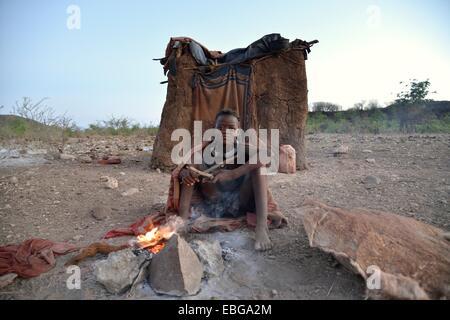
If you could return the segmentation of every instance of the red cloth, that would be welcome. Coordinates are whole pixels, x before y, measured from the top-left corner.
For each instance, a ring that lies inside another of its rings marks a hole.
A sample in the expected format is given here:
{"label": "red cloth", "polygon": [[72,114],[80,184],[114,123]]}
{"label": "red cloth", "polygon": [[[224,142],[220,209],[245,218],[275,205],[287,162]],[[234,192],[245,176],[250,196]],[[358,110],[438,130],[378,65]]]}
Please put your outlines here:
{"label": "red cloth", "polygon": [[11,273],[15,273],[24,278],[28,278],[37,276],[52,269],[56,262],[54,256],[63,255],[78,249],[75,245],[67,243],[55,242],[44,239],[38,239],[29,239],[20,244],[0,246],[0,275]]}
{"label": "red cloth", "polygon": [[160,225],[165,218],[165,214],[161,212],[156,212],[141,218],[132,224],[128,227],[123,228],[119,228],[108,231],[103,237],[103,239],[107,239],[116,237],[127,236],[136,236],[142,234],[156,226]]}

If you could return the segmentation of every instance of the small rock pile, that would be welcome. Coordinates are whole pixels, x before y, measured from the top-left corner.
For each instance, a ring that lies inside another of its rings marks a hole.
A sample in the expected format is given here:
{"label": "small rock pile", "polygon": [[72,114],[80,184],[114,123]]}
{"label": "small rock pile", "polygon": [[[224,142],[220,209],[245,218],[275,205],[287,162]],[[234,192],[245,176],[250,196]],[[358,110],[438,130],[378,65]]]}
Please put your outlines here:
{"label": "small rock pile", "polygon": [[156,293],[174,296],[186,296],[198,294],[203,279],[220,276],[225,269],[222,257],[222,249],[218,241],[209,242],[197,240],[192,241],[191,245],[176,233],[170,239],[162,251],[155,255],[151,254],[144,250],[134,250],[130,248],[121,251],[110,253],[107,259],[99,261],[94,264],[94,273],[98,282],[102,284],[112,294],[122,294],[139,283],[147,279],[149,284]]}

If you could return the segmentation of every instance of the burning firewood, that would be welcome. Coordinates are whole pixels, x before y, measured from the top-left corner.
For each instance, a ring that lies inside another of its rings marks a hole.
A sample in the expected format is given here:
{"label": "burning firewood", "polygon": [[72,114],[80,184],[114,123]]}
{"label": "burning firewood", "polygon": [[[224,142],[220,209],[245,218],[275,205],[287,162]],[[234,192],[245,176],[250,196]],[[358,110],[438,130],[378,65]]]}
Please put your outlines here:
{"label": "burning firewood", "polygon": [[127,244],[116,246],[112,245],[102,242],[97,242],[93,243],[86,247],[81,249],[79,253],[74,257],[69,260],[65,265],[66,266],[72,265],[76,265],[82,261],[89,257],[93,257],[99,253],[104,254],[109,254],[109,253],[125,249],[130,246]]}
{"label": "burning firewood", "polygon": [[164,248],[166,240],[170,239],[183,224],[182,218],[173,216],[175,217],[169,217],[165,223],[161,225],[157,226],[151,223],[147,225],[146,229],[142,234],[138,235],[135,241],[131,241],[131,245],[136,246],[141,249],[146,249],[151,252],[156,254]]}

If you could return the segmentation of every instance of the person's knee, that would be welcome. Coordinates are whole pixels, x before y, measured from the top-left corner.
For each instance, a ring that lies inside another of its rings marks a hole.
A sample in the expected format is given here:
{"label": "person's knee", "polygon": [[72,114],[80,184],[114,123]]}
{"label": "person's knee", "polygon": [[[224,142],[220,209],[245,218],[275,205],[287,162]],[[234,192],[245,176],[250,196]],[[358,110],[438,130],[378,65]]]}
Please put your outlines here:
{"label": "person's knee", "polygon": [[252,183],[261,184],[265,184],[267,180],[266,177],[266,175],[262,174],[261,168],[259,168],[252,170],[250,173],[250,178],[252,182]]}

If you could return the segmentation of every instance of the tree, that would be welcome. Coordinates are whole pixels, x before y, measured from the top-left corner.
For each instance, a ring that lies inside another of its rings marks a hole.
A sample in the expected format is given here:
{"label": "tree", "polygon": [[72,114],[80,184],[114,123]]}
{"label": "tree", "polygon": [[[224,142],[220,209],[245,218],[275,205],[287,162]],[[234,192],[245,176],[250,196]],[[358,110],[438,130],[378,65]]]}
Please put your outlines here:
{"label": "tree", "polygon": [[381,108],[381,107],[377,100],[370,100],[366,105],[364,108],[366,110],[373,110]]}
{"label": "tree", "polygon": [[365,109],[364,108],[366,102],[367,101],[363,100],[360,102],[355,103],[353,107],[349,110],[361,111]]}
{"label": "tree", "polygon": [[425,102],[427,97],[429,93],[429,88],[431,84],[429,79],[422,81],[418,81],[417,79],[413,79],[408,83],[400,82],[400,84],[403,84],[406,89],[397,94],[396,102],[403,104],[413,104]]}
{"label": "tree", "polygon": [[12,114],[31,120],[39,122],[45,125],[55,125],[57,122],[57,117],[53,109],[47,106],[42,104],[45,100],[49,99],[47,97],[43,98],[36,103],[33,103],[31,98],[27,97],[23,97],[21,102],[16,101],[12,109]]}
{"label": "tree", "polygon": [[327,102],[316,102],[312,104],[312,111],[315,112],[336,112],[342,109],[343,108],[339,105],[333,103]]}
{"label": "tree", "polygon": [[371,100],[367,102],[366,100],[362,100],[362,101],[355,103],[352,108],[351,108],[348,110],[356,111],[371,110],[381,108],[381,106],[378,102],[377,100]]}
{"label": "tree", "polygon": [[61,129],[62,148],[64,148],[65,143],[66,139],[66,134],[71,131],[75,131],[77,128],[75,123],[71,117],[67,115],[66,111],[63,115],[59,116],[58,117],[55,123],[55,125]]}

